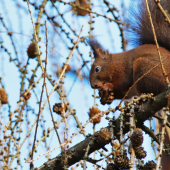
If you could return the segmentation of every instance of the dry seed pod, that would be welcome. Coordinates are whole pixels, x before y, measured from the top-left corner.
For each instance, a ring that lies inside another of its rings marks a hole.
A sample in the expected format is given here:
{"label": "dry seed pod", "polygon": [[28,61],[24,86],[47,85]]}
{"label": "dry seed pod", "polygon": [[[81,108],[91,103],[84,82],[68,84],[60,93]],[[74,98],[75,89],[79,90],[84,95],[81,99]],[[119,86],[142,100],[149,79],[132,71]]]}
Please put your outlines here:
{"label": "dry seed pod", "polygon": [[28,57],[33,59],[37,57],[38,55],[35,54],[36,50],[36,43],[34,42],[32,42],[27,49],[27,53]]}
{"label": "dry seed pod", "polygon": [[128,169],[129,167],[129,162],[130,164],[129,158],[125,155],[121,156],[123,155],[119,156],[116,156],[115,161],[114,161],[116,166],[123,169]]}
{"label": "dry seed pod", "polygon": [[119,169],[115,164],[111,163],[110,162],[107,166],[106,170],[119,170]]}
{"label": "dry seed pod", "polygon": [[104,143],[109,141],[111,137],[111,132],[109,132],[108,128],[102,128],[98,133],[98,137],[100,141]]}
{"label": "dry seed pod", "polygon": [[67,110],[67,108],[65,104],[63,109],[62,104],[63,103],[55,103],[55,105],[53,107],[53,112],[55,112],[59,115],[61,115],[64,108],[65,113]]}
{"label": "dry seed pod", "polygon": [[136,158],[139,159],[145,158],[147,154],[143,147],[137,147],[133,150],[135,151]]}
{"label": "dry seed pod", "polygon": [[143,170],[156,170],[156,163],[153,161],[149,161],[144,165]]}
{"label": "dry seed pod", "polygon": [[72,9],[70,9],[74,12],[73,13],[79,16],[85,16],[89,13],[88,12],[87,10],[90,10],[90,4],[86,2],[88,1],[86,0],[77,0],[77,3],[76,1],[76,0],[75,0],[74,4],[75,4],[83,8],[88,9],[86,10],[84,10],[77,7],[72,6]]}
{"label": "dry seed pod", "polygon": [[4,88],[0,88],[0,98],[1,104],[7,104],[8,102],[8,97],[7,93],[6,93]]}
{"label": "dry seed pod", "polygon": [[[89,114],[90,119],[97,114],[101,112],[98,108],[99,107],[93,106],[90,110],[88,114]],[[97,116],[96,118],[91,121],[92,123],[97,124],[95,123],[100,123],[101,119],[101,116]]]}
{"label": "dry seed pod", "polygon": [[136,128],[131,136],[130,140],[131,138],[131,142],[133,147],[137,147],[141,146],[143,142],[143,138],[142,129],[138,128]]}

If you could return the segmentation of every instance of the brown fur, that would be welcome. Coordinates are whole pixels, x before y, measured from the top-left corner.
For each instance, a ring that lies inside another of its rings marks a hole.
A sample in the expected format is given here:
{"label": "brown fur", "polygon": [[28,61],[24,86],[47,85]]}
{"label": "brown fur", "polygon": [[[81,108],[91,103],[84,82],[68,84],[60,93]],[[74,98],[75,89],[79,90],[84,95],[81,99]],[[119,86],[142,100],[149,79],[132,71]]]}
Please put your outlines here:
{"label": "brown fur", "polygon": [[[158,53],[155,45],[143,45],[129,51],[117,54],[107,54],[103,56],[102,54],[98,53],[91,69],[90,76],[90,80],[92,88],[101,88],[106,83],[112,83],[113,85],[114,98],[119,99],[123,98],[125,94],[132,85],[142,76],[152,68],[159,63],[160,63]],[[155,96],[166,89],[166,85],[165,78],[162,73],[161,65],[160,64],[155,68],[148,74],[141,79],[132,90],[136,91],[131,93],[128,97],[129,98],[135,95],[139,95],[141,93],[154,93]],[[170,72],[170,57],[169,57],[163,61],[164,66],[167,74]],[[164,48],[160,47],[160,51],[163,58],[167,57],[170,53]],[[100,66],[101,68],[100,72],[98,73],[95,72],[95,67]]]}

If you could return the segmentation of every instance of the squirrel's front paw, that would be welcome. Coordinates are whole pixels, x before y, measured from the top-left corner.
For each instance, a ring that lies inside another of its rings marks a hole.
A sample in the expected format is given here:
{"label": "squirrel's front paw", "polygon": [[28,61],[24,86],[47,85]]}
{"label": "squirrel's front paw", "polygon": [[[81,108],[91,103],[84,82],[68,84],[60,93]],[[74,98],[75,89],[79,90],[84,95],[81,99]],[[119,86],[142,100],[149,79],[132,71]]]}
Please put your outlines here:
{"label": "squirrel's front paw", "polygon": [[99,96],[102,98],[100,100],[101,104],[105,105],[106,104],[111,104],[114,98],[113,88],[114,88],[113,84],[111,83],[105,83],[102,88],[99,89]]}

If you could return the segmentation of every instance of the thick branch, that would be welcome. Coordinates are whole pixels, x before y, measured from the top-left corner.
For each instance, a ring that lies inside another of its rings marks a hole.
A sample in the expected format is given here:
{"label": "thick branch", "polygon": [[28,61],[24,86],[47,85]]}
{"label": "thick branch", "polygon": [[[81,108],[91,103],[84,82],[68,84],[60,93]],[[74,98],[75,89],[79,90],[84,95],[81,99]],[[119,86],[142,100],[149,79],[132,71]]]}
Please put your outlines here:
{"label": "thick branch", "polygon": [[[90,142],[90,149],[88,153],[88,155],[99,149],[104,148],[105,145],[109,143],[109,141],[106,143],[102,143],[98,138],[98,136],[97,136],[91,135],[93,136],[88,136],[85,140],[79,143],[71,148],[67,150],[67,165],[70,166],[83,159],[87,147]],[[143,124],[144,121],[153,116],[156,112],[160,110],[164,107],[167,106],[167,99],[164,97],[170,93],[170,89],[156,96],[154,101],[149,101],[145,103],[140,107],[138,112],[136,113],[135,114],[135,118],[137,122],[136,126],[142,128]],[[62,154],[59,155],[55,158],[45,163],[39,168],[37,169],[48,170],[63,170],[64,163],[65,157],[64,159],[64,154],[60,153]],[[114,131],[114,135],[117,139],[120,131],[119,126],[120,128],[120,120],[118,119],[116,119],[114,123],[115,124]],[[125,134],[130,131],[128,125],[126,125],[123,130],[124,135]],[[108,130],[112,129],[109,126],[108,125]]]}

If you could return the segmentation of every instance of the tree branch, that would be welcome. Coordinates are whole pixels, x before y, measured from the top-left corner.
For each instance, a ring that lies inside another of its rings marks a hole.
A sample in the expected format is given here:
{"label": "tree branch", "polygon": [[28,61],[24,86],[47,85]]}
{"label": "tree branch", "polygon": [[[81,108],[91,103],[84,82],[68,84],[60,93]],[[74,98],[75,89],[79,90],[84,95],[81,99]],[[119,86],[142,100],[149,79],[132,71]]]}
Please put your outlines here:
{"label": "tree branch", "polygon": [[[83,159],[86,149],[90,142],[90,149],[88,153],[88,155],[99,149],[104,148],[104,146],[110,142],[111,141],[104,142],[100,140],[98,135],[90,135],[83,141],[82,141],[76,145],[71,148],[67,150],[67,166],[70,166]],[[144,121],[153,116],[156,112],[160,110],[164,107],[167,106],[167,99],[164,97],[170,93],[170,89],[169,89],[156,96],[154,101],[148,101],[145,103],[139,108],[138,112],[135,112],[135,118],[138,123],[137,124],[136,123],[137,127],[142,128],[143,126]],[[64,154],[62,153],[55,158],[48,161],[38,168],[38,170],[63,170],[64,162]],[[120,120],[118,119],[116,119],[113,124],[115,125],[114,130],[114,134],[115,138],[119,139],[119,135],[120,129],[119,130],[120,124]],[[125,125],[123,131],[124,135],[125,134],[129,132],[129,125]],[[109,126],[105,127],[111,132],[111,127]]]}

